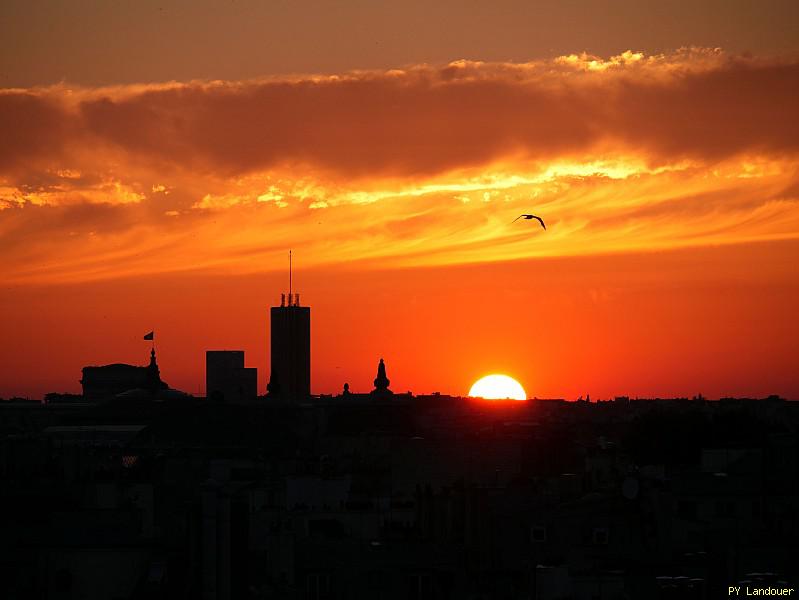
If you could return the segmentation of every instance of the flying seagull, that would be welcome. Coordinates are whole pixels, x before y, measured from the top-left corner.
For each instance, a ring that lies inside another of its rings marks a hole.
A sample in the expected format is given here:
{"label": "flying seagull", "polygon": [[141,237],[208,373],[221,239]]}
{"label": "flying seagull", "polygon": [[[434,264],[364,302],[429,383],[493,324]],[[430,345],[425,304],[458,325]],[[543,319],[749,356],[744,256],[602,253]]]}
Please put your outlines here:
{"label": "flying seagull", "polygon": [[518,217],[512,221],[512,223],[521,218],[527,219],[527,220],[531,219],[535,219],[539,221],[544,230],[546,230],[546,226],[542,218],[535,215],[529,214],[523,214]]}

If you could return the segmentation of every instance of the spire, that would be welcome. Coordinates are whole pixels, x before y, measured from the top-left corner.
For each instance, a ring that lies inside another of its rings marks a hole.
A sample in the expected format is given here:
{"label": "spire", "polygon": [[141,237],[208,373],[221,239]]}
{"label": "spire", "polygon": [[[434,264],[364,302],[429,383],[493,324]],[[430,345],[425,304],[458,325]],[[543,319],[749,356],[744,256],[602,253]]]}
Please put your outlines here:
{"label": "spire", "polygon": [[293,293],[293,278],[292,255],[292,250],[289,250],[289,283],[288,294],[281,294],[281,307],[300,307],[300,300],[299,293]]}
{"label": "spire", "polygon": [[152,347],[150,355],[150,362],[147,368],[147,375],[148,387],[153,391],[169,387],[160,380],[160,370],[157,364],[155,351]]}
{"label": "spire", "polygon": [[378,366],[377,373],[374,383],[375,388],[372,392],[373,394],[378,393],[389,394],[393,393],[388,388],[390,384],[390,381],[387,377],[385,364],[383,358],[381,358]]}

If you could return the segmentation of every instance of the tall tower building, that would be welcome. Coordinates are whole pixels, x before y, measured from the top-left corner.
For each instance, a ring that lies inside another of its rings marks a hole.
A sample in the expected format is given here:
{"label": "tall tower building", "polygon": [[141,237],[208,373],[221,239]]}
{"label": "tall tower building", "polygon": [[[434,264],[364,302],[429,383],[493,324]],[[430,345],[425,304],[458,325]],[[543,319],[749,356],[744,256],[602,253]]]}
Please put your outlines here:
{"label": "tall tower building", "polygon": [[288,295],[282,293],[280,307],[270,307],[271,337],[271,370],[270,379],[267,389],[270,396],[293,401],[301,401],[310,397],[310,307],[300,306],[299,294],[291,293],[291,268],[290,266],[290,282]]}

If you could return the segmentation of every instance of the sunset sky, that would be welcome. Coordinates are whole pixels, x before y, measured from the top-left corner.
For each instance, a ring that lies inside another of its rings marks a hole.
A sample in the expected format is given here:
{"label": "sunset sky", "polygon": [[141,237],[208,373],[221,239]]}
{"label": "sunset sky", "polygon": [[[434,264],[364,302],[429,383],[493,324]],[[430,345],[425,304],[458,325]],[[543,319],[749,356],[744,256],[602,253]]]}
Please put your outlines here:
{"label": "sunset sky", "polygon": [[[369,391],[379,358],[385,358],[392,390],[465,394],[478,377],[497,371],[517,378],[531,397],[780,395],[799,400],[799,2],[789,1],[626,2],[420,1],[35,2],[8,0],[0,5],[0,346],[0,397],[78,390],[82,366],[115,362],[146,364],[149,346],[141,337],[154,328],[162,378],[173,387],[203,395],[205,349],[244,349],[248,366],[258,367],[260,394],[268,381],[268,310],[288,287],[287,252],[294,249],[295,289],[312,309],[312,392]],[[510,222],[521,213],[535,213],[548,222],[546,232],[534,221]]]}

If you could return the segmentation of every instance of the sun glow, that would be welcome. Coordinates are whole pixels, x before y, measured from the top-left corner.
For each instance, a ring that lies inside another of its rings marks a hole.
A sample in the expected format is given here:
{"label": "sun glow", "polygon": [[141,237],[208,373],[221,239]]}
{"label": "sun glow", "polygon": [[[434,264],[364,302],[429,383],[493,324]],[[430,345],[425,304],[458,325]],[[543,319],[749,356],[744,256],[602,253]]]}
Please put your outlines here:
{"label": "sun glow", "polygon": [[521,384],[514,379],[506,375],[498,374],[491,374],[480,379],[473,384],[469,392],[469,396],[487,399],[503,399],[526,400],[526,393]]}

